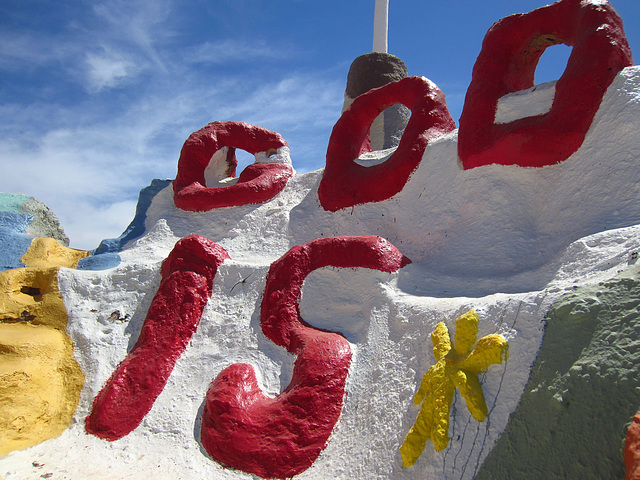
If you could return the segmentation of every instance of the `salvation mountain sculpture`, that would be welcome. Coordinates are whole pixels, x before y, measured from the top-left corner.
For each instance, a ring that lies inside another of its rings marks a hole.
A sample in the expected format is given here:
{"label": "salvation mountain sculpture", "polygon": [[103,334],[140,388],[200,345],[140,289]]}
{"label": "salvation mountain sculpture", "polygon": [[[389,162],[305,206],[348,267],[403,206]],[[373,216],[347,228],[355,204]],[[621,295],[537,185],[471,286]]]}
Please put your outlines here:
{"label": "salvation mountain sculpture", "polygon": [[[265,478],[289,478],[308,470],[321,455],[342,414],[353,348],[342,334],[313,327],[301,317],[299,303],[304,281],[311,272],[326,266],[397,272],[411,261],[384,237],[333,232],[329,238],[304,239],[293,247],[296,237],[285,231],[282,250],[273,255],[259,305],[260,330],[268,340],[296,357],[291,383],[275,398],[268,397],[259,385],[256,367],[243,362],[229,365],[218,374],[208,388],[204,402],[197,455],[201,446],[218,464]],[[487,34],[466,99],[459,131],[458,155],[466,172],[454,165],[457,173],[471,175],[469,169],[495,164],[542,168],[563,161],[579,148],[605,92],[617,73],[633,62],[619,17],[605,0],[560,0],[556,4],[499,21]],[[429,143],[456,129],[441,92],[435,84],[422,77],[408,77],[360,95],[335,124],[327,150],[326,166],[316,192],[314,182],[305,208],[316,209],[327,219],[338,218],[350,230],[349,216],[337,211],[353,206],[387,200],[401,193],[420,165]],[[180,239],[161,266],[162,278],[137,341],[95,397],[83,431],[109,441],[119,440],[134,431],[154,406],[198,326],[220,265],[232,257],[218,244],[202,236],[192,235]],[[278,133],[240,122],[214,122],[191,134],[181,150],[176,178],[167,198],[179,209],[180,220],[192,218],[191,213],[267,202],[284,193],[293,174],[286,141]],[[450,404],[458,387],[473,418],[481,423],[488,413],[479,373],[507,358],[507,342],[496,334],[476,340],[479,319],[472,311],[456,320],[455,343],[444,324],[437,324],[432,335],[435,364],[426,374],[413,400],[421,406],[414,428],[409,429],[399,453],[392,447],[397,461],[408,467],[417,462],[429,439],[438,452],[454,442],[449,439]],[[574,47],[566,72],[556,86],[556,96],[549,113],[502,124],[495,122],[497,102],[503,95],[532,86],[536,63],[547,46],[564,42]],[[396,150],[373,152],[368,138],[372,121],[383,109],[403,103],[413,113]],[[625,456],[629,471],[638,470],[639,418],[629,430]],[[256,161],[236,177],[236,148],[256,154]],[[82,373],[77,369],[73,394],[78,398]],[[63,331],[66,320],[55,316],[55,330]],[[167,223],[166,235],[173,240],[187,234],[170,232]],[[69,357],[68,342],[57,349]],[[56,277],[48,271],[47,282],[54,283]],[[43,441],[34,435],[28,445]]]}

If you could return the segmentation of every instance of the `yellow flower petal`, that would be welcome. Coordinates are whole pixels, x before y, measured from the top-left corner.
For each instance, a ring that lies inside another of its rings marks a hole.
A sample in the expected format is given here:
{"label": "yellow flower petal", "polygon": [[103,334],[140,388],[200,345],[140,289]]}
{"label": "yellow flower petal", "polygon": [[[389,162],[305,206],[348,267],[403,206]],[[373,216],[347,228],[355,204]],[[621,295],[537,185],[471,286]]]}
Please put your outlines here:
{"label": "yellow flower petal", "polygon": [[455,349],[457,354],[463,356],[468,355],[477,339],[479,318],[474,309],[456,318]]}
{"label": "yellow flower petal", "polygon": [[414,396],[414,404],[417,405],[421,403],[426,395],[436,390],[438,385],[444,381],[445,377],[444,372],[445,366],[444,362],[438,362],[429,369],[422,379],[420,387]]}
{"label": "yellow flower petal", "polygon": [[455,387],[450,380],[442,383],[438,391],[434,392],[433,396],[427,398],[433,401],[429,402],[425,401],[421,409],[421,413],[428,408],[433,412],[433,424],[431,436],[434,446],[437,451],[441,451],[447,447],[450,439],[448,435],[449,427],[450,409],[455,391]]}
{"label": "yellow flower petal", "polygon": [[482,388],[476,374],[467,374],[465,377],[465,381],[459,385],[456,385],[459,389],[462,396],[465,400],[468,408],[471,414],[478,422],[482,422],[485,420],[488,413],[488,409],[484,398]]}
{"label": "yellow flower petal", "polygon": [[492,334],[481,338],[469,356],[460,362],[459,367],[464,370],[469,372],[478,373],[486,371],[489,366],[493,364],[499,364],[508,358],[508,342],[503,336],[496,334]]}
{"label": "yellow flower petal", "polygon": [[431,338],[433,345],[433,353],[436,360],[438,361],[442,360],[451,349],[452,347],[448,330],[446,326],[443,322],[439,322],[436,326],[433,333],[432,332]]}
{"label": "yellow flower petal", "polygon": [[400,449],[399,448],[404,469],[413,465],[421,455],[426,445],[426,441],[430,438],[432,427],[430,416],[424,416],[419,414],[414,424],[409,431]]}

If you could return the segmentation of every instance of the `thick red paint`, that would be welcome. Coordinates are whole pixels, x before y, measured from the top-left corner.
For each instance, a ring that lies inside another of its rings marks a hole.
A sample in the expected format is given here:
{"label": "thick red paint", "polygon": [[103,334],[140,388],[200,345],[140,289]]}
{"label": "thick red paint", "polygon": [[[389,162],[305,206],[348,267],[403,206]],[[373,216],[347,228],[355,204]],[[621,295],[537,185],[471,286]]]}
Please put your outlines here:
{"label": "thick red paint", "polygon": [[[600,0],[563,0],[528,13],[506,17],[493,25],[487,34],[473,70],[472,81],[466,95],[465,104],[460,120],[458,151],[460,159],[465,169],[491,164],[514,165],[537,167],[555,164],[565,160],[580,147],[606,91],[619,71],[633,63],[630,49],[624,33],[621,19],[609,4]],[[557,83],[555,97],[550,111],[542,115],[524,118],[505,124],[496,124],[494,120],[499,98],[507,94],[532,87],[538,60],[547,47],[561,43],[574,47],[565,71]]]}
{"label": "thick red paint", "polygon": [[[419,164],[428,142],[455,129],[455,124],[446,106],[445,96],[436,85],[423,77],[408,77],[372,90],[356,98],[335,124],[329,142],[326,158],[326,165],[318,192],[320,202],[325,210],[334,211],[355,205],[385,200],[400,192]],[[396,151],[382,164],[366,167],[353,162],[359,155],[370,150],[369,130],[372,123],[382,110],[399,103],[413,111]]]}
{"label": "thick red paint", "polygon": [[179,241],[161,266],[162,281],[149,309],[137,342],[106,383],[94,400],[92,412],[86,419],[86,431],[106,440],[113,441],[125,436],[138,426],[164,388],[177,360],[184,351],[199,322],[203,310],[212,292],[212,283],[218,267],[229,256],[223,248],[202,236],[191,235]]}
{"label": "thick red paint", "polygon": [[640,411],[634,417],[628,430],[623,453],[626,470],[625,480],[640,480]]}
{"label": "thick red paint", "polygon": [[181,209],[191,211],[205,211],[217,208],[262,203],[272,198],[284,188],[293,173],[293,167],[284,163],[257,163],[247,166],[241,173],[236,184],[207,189],[204,174],[213,154],[224,147],[230,147],[227,158],[229,176],[234,177],[237,164],[235,149],[240,148],[252,154],[274,150],[287,146],[286,141],[277,133],[255,126],[240,122],[213,122],[190,135],[183,146],[178,163],[177,176],[173,183],[175,205]]}
{"label": "thick red paint", "polygon": [[261,324],[264,335],[297,356],[291,383],[277,398],[268,398],[260,389],[252,366],[247,364],[235,364],[222,371],[212,383],[207,393],[201,433],[202,444],[209,454],[222,464],[267,478],[289,478],[309,468],[324,448],[341,412],[345,386],[351,358],[350,344],[339,334],[314,328],[301,319],[298,304],[303,283],[308,274],[316,269],[328,266],[353,268],[360,267],[392,272],[411,262],[387,240],[373,236],[324,238],[294,247],[281,258],[272,264],[268,274],[261,307]]}

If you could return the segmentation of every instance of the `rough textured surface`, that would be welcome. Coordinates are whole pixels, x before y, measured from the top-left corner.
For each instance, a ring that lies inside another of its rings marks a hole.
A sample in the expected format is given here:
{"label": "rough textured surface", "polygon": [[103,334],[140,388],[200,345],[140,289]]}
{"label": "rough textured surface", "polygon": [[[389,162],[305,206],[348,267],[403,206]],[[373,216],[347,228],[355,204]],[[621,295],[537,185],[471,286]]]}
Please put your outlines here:
{"label": "rough textured surface", "polygon": [[592,286],[578,288],[557,301],[549,313],[543,342],[519,406],[511,416],[506,429],[480,470],[477,479],[514,478],[542,479],[557,478],[624,478],[624,465],[621,452],[627,425],[638,409],[637,391],[640,387],[640,268],[633,266],[615,279]]}
{"label": "rough textured surface", "polygon": [[[564,161],[580,147],[607,90],[617,73],[627,66],[633,65],[632,55],[624,33],[621,19],[608,3],[598,0],[563,0],[528,13],[509,16],[494,24],[488,32],[473,70],[472,81],[467,92],[461,117],[458,150],[461,162],[466,169],[494,163],[501,164],[539,167]],[[548,113],[524,118],[505,124],[494,123],[499,99],[509,93],[529,88],[534,85],[534,74],[539,58],[548,46],[563,43],[573,47],[565,72],[557,82],[555,99]]]}
{"label": "rough textured surface", "polygon": [[354,99],[370,90],[404,78],[408,75],[406,66],[402,60],[390,54],[381,52],[372,52],[357,57],[351,64],[347,79],[345,94],[352,99]]}
{"label": "rough textured surface", "polygon": [[53,212],[41,202],[32,197],[27,195],[7,193],[0,193],[0,246],[0,271],[25,266],[19,259],[28,250],[33,237],[56,238],[63,246],[68,246],[69,241]]}
{"label": "rough textured surface", "polygon": [[179,241],[162,265],[163,279],[151,305],[136,344],[112,375],[95,399],[92,411],[86,420],[86,431],[107,440],[114,441],[126,435],[138,426],[164,388],[177,360],[181,356],[197,327],[204,308],[211,294],[213,279],[220,264],[229,257],[223,248],[201,236],[193,235]]}
{"label": "rough textured surface", "polygon": [[20,207],[20,213],[32,215],[33,220],[26,232],[30,237],[54,238],[65,246],[69,246],[69,239],[66,235],[55,214],[42,202],[30,196]]}
{"label": "rough textured surface", "polygon": [[9,270],[0,273],[0,350],[2,360],[0,367],[0,455],[19,449],[34,445],[59,435],[67,428],[77,407],[84,380],[84,375],[73,355],[73,343],[66,333],[67,313],[58,288],[57,278],[60,267],[74,268],[78,260],[90,253],[65,247],[52,238],[35,238],[21,259],[28,267]]}
{"label": "rough textured surface", "polygon": [[259,387],[253,366],[245,364],[235,364],[222,371],[210,386],[204,411],[201,437],[204,448],[222,464],[267,478],[289,478],[308,469],[324,448],[341,412],[352,354],[349,343],[342,335],[313,328],[301,318],[298,304],[304,280],[312,271],[325,267],[362,267],[391,273],[410,263],[391,243],[379,237],[372,236],[320,238],[309,243],[294,247],[270,267],[261,306],[261,327],[267,338],[297,356],[290,385],[276,399],[265,396]]}
{"label": "rough textured surface", "polygon": [[24,268],[8,270],[0,274],[0,319],[11,319],[15,320],[26,319],[33,323],[50,325],[61,330],[65,330],[67,318],[65,306],[58,290],[57,283],[58,267],[50,267],[48,268]]}
{"label": "rough textured surface", "polygon": [[65,246],[69,246],[69,239],[65,234],[57,218],[49,208],[41,202],[33,197],[22,194],[0,193],[0,212],[11,212],[29,216],[31,220],[26,234],[31,237],[54,238]]}
{"label": "rough textured surface", "polygon": [[62,331],[48,326],[25,323],[9,323],[5,322],[0,323],[0,351],[2,358],[0,365],[0,455],[31,446],[60,435],[68,426],[78,404],[84,376],[73,356],[73,346],[69,337]]}
{"label": "rough textured surface", "polygon": [[[424,77],[409,77],[373,90],[357,98],[335,124],[328,144],[326,165],[318,191],[320,202],[325,210],[334,211],[360,204],[385,200],[400,192],[420,162],[425,149],[429,142],[455,129],[455,124],[447,109],[444,95],[436,85]],[[381,164],[364,166],[355,162],[358,156],[370,150],[367,146],[369,127],[380,111],[395,103],[402,103],[413,112],[396,150]]]}
{"label": "rough textured surface", "polygon": [[89,256],[90,252],[76,249],[72,249],[62,245],[53,238],[34,238],[28,251],[21,257],[21,261],[28,267],[41,268],[46,268],[54,265],[59,267],[76,268],[81,259]]}
{"label": "rough textured surface", "polygon": [[[239,122],[212,122],[191,135],[185,142],[179,158],[177,177],[173,183],[175,204],[179,208],[190,211],[205,211],[218,208],[260,203],[271,199],[282,190],[293,173],[286,143],[280,135],[263,128]],[[264,159],[245,168],[238,178],[235,184],[227,185],[221,184],[209,188],[205,179],[205,171],[212,162],[220,162],[222,166],[214,165],[213,169],[222,173],[218,181],[234,178],[237,161],[235,157],[235,148],[240,148]],[[215,154],[227,148],[225,158],[220,158]]]}
{"label": "rough textured surface", "polygon": [[8,211],[0,211],[0,243],[3,247],[0,251],[0,271],[11,269],[24,267],[25,265],[19,260],[28,249],[33,239],[27,236],[26,232],[33,218],[31,215],[15,213]]}

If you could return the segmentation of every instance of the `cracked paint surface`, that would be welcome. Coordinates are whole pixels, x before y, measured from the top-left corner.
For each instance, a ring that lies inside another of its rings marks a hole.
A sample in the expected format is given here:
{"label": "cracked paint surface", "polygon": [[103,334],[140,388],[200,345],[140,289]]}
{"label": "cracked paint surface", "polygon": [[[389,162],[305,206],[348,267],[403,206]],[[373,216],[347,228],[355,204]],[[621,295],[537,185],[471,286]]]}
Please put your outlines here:
{"label": "cracked paint surface", "polygon": [[484,336],[476,343],[479,318],[475,311],[471,310],[456,319],[455,342],[452,343],[448,329],[443,322],[437,324],[431,336],[436,362],[423,377],[420,387],[414,397],[414,405],[422,404],[418,417],[406,437],[400,449],[403,464],[405,468],[413,465],[421,455],[428,440],[432,440],[435,449],[440,451],[446,448],[450,439],[448,435],[450,410],[456,388],[459,389],[473,418],[480,422],[485,420],[488,412],[478,375],[487,370],[490,365],[502,363],[508,356],[508,344],[505,338],[497,334]]}

